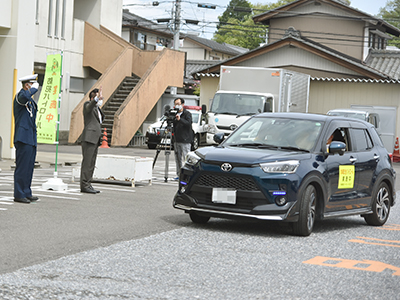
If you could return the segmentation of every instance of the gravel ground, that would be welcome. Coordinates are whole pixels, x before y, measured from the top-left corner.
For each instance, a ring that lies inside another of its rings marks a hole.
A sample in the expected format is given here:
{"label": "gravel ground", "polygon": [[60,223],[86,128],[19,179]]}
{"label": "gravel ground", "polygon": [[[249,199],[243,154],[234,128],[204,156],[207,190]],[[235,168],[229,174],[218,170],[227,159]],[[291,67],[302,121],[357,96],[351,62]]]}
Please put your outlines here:
{"label": "gravel ground", "polygon": [[0,299],[7,299],[364,299],[399,299],[400,285],[400,276],[395,276],[393,270],[386,270],[380,273],[313,265],[302,263],[317,256],[358,260],[368,259],[380,261],[399,266],[399,248],[388,249],[348,242],[358,236],[371,236],[371,232],[379,234],[380,238],[393,239],[392,232],[366,226],[360,217],[353,217],[316,223],[316,232],[306,239],[289,235],[285,226],[268,223],[252,222],[236,222],[224,220],[211,221],[206,227],[197,226],[182,228],[135,240],[120,243],[107,247],[80,253],[26,268],[0,276]]}

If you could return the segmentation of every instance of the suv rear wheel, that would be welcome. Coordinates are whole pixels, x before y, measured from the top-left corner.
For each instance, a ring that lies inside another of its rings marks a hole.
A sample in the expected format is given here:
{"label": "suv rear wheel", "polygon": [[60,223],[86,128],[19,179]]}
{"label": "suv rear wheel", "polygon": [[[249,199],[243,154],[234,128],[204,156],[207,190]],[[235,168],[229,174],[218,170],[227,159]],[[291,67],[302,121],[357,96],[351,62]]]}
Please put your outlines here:
{"label": "suv rear wheel", "polygon": [[386,223],[389,216],[391,204],[392,199],[391,198],[390,190],[388,186],[385,182],[381,182],[376,190],[374,191],[372,199],[372,208],[373,214],[363,215],[363,216],[367,224],[374,226],[381,226]]}

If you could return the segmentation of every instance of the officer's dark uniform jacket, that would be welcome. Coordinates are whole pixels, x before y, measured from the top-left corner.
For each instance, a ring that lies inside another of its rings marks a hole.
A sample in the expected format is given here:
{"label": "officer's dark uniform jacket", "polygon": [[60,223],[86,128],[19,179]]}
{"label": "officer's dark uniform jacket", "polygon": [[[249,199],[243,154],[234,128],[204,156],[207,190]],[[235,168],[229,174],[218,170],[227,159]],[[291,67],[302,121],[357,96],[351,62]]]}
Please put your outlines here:
{"label": "officer's dark uniform jacket", "polygon": [[173,123],[174,138],[175,142],[180,143],[190,143],[193,141],[192,120],[192,116],[190,112],[184,109],[181,115],[180,116],[180,121],[174,120]]}
{"label": "officer's dark uniform jacket", "polygon": [[16,99],[14,101],[14,112],[15,124],[14,143],[21,142],[28,145],[37,146],[37,133],[35,119],[36,121],[37,107],[37,103],[30,97],[38,91],[36,88],[31,88],[27,90],[21,89],[19,93],[16,95]]}
{"label": "officer's dark uniform jacket", "polygon": [[31,185],[37,148],[37,133],[35,119],[36,121],[37,105],[31,97],[34,94],[39,90],[35,88],[31,88],[27,90],[21,89],[14,99],[14,106],[13,104],[15,128],[14,139],[14,145],[16,149],[16,166],[14,172],[14,198],[20,199],[32,196]]}

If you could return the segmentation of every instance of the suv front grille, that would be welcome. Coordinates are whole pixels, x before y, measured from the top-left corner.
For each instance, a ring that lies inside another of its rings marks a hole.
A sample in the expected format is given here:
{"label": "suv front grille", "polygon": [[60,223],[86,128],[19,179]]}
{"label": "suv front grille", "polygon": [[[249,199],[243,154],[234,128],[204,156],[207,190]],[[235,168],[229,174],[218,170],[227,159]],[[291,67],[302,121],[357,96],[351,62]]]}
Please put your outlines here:
{"label": "suv front grille", "polygon": [[217,188],[228,188],[237,190],[250,191],[260,191],[253,179],[251,178],[232,176],[227,176],[211,174],[203,174],[196,180],[195,184],[206,187]]}

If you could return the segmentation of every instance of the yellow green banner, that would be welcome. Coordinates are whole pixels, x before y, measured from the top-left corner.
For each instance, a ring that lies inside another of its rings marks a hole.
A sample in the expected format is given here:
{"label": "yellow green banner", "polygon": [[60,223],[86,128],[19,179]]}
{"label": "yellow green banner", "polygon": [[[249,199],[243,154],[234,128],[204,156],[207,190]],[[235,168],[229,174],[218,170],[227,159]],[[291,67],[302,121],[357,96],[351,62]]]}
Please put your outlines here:
{"label": "yellow green banner", "polygon": [[45,76],[41,92],[38,103],[38,110],[36,119],[37,131],[37,142],[39,143],[54,144],[57,140],[58,105],[58,99],[60,91],[62,58],[61,54],[53,54],[47,56]]}

